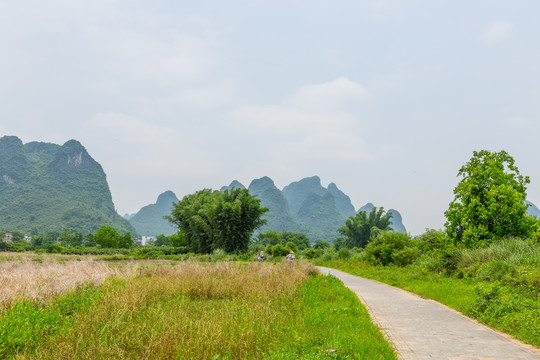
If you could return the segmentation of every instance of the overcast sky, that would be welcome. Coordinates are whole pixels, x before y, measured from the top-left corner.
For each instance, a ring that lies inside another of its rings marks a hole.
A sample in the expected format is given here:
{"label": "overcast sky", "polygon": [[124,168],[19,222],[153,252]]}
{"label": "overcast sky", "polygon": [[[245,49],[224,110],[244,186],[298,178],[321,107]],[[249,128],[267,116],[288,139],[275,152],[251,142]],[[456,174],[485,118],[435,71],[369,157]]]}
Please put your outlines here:
{"label": "overcast sky", "polygon": [[522,173],[531,177],[527,199],[540,206],[540,165],[537,142],[540,132],[540,3],[536,0],[488,0],[466,1],[410,0],[242,0],[216,1],[64,0],[0,0],[0,135],[16,135],[25,142],[40,141],[62,144],[70,139],[78,139],[105,170],[115,205],[120,214],[136,212],[166,190],[172,190],[180,197],[203,188],[219,188],[235,179],[247,186],[252,179],[270,176],[279,188],[307,176],[320,175],[324,186],[333,182],[350,197],[356,209],[368,202],[400,211],[407,230],[416,235],[428,228],[442,229],[459,168],[471,158],[473,150],[508,150]]}

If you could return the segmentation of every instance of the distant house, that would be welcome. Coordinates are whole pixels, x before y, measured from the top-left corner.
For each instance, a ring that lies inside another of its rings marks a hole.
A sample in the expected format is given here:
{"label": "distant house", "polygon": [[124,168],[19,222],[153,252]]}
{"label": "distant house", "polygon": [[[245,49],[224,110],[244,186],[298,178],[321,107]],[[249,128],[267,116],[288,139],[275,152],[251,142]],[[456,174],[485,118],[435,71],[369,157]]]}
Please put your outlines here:
{"label": "distant house", "polygon": [[4,238],[3,237],[2,241],[7,242],[11,242],[9,243],[13,242],[13,233],[8,231],[7,233],[6,231]]}
{"label": "distant house", "polygon": [[24,238],[25,241],[29,243],[31,242],[32,237],[25,235]]}
{"label": "distant house", "polygon": [[146,246],[149,242],[153,242],[156,241],[157,238],[154,236],[142,236],[141,243],[142,246]]}

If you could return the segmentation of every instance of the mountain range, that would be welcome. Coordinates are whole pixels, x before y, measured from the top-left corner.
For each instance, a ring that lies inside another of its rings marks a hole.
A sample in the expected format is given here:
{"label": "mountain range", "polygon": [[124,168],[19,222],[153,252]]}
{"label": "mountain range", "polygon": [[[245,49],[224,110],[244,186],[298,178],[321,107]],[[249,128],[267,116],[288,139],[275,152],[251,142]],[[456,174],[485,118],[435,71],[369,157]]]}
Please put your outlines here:
{"label": "mountain range", "polygon": [[[281,190],[276,187],[272,179],[266,176],[252,181],[247,188],[251,194],[257,196],[261,201],[261,205],[270,209],[264,216],[268,221],[261,231],[272,229],[278,231],[302,232],[308,235],[311,239],[332,240],[337,236],[336,229],[343,225],[347,218],[357,213],[349,197],[344,193],[333,183],[329,184],[327,188],[322,186],[320,178],[316,176],[305,178],[287,185]],[[126,216],[141,235],[173,234],[174,230],[167,221],[163,219],[163,215],[169,215],[174,202],[178,201],[171,190],[159,195],[156,203],[144,207],[136,214]],[[392,228],[397,231],[406,232],[401,215],[397,210],[391,209],[387,211],[392,214]],[[220,191],[235,188],[245,189],[246,187],[235,179],[227,186],[223,186]],[[357,211],[371,211],[375,205],[368,203]]]}

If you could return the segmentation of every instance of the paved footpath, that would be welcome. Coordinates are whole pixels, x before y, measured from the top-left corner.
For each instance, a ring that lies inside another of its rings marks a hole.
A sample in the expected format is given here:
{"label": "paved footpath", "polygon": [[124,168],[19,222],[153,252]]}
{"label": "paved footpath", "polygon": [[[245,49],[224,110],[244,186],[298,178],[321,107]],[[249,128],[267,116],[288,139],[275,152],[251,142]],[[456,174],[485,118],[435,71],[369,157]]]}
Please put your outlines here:
{"label": "paved footpath", "polygon": [[492,330],[435,301],[422,298],[406,291],[375,281],[348,274],[337,270],[319,267],[322,273],[329,273],[343,281],[345,285],[355,292],[366,306],[373,320],[386,334],[397,350],[401,358],[406,360],[413,359],[486,360],[496,359],[497,360],[540,359],[540,349],[519,342]]}

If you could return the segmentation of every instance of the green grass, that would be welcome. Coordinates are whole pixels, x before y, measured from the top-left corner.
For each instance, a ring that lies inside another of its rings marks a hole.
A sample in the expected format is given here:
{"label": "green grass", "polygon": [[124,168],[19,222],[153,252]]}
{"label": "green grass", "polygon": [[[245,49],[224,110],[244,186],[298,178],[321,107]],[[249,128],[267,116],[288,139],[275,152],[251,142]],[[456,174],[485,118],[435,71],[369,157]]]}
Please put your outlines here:
{"label": "green grass", "polygon": [[37,349],[43,340],[50,336],[55,334],[61,329],[66,329],[72,326],[75,318],[86,311],[93,304],[99,300],[100,291],[92,285],[82,286],[66,295],[53,300],[48,303],[39,303],[25,299],[13,302],[11,308],[3,310],[0,316],[0,359],[12,358],[17,354],[23,352],[31,352]]}
{"label": "green grass", "polygon": [[16,302],[0,316],[0,358],[51,359],[279,359],[396,359],[394,352],[374,325],[356,295],[335,278],[316,274],[310,265],[264,264],[239,265],[233,264],[216,264],[207,266],[193,265],[160,266],[151,268],[134,278],[109,280],[100,287],[85,287],[45,304],[39,304],[24,300]]}

